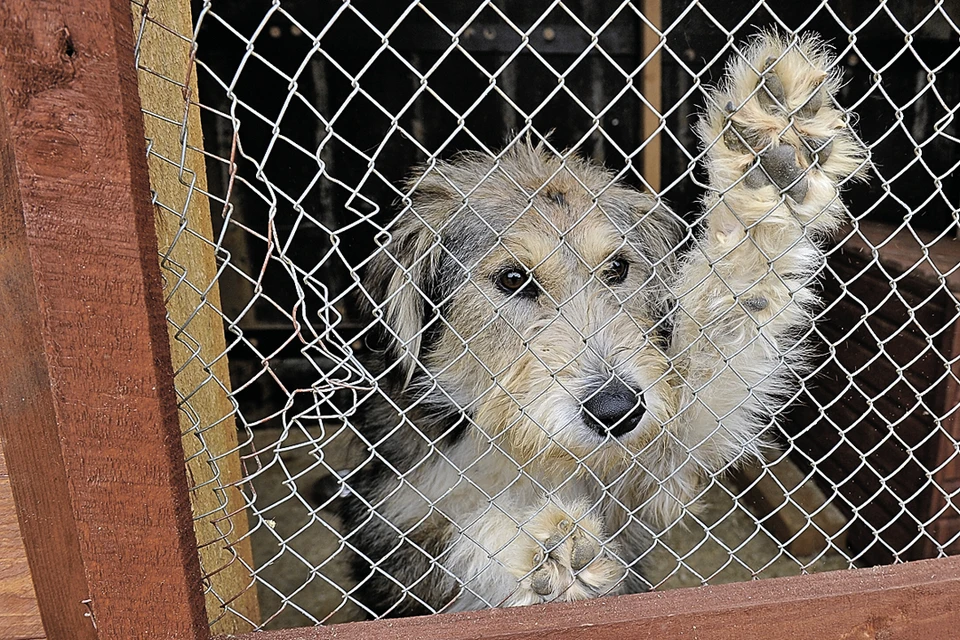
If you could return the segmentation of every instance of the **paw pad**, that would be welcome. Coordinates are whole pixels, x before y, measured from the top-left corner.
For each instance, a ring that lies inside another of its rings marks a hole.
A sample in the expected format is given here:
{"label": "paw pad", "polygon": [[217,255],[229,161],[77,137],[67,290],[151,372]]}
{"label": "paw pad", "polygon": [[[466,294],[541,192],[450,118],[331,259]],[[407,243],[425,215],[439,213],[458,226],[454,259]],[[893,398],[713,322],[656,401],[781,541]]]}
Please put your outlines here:
{"label": "paw pad", "polygon": [[615,591],[621,582],[624,574],[623,565],[609,553],[617,548],[612,542],[602,546],[599,541],[603,537],[601,523],[593,516],[582,513],[582,509],[578,504],[573,515],[549,504],[527,525],[525,540],[529,543],[527,561],[520,564],[515,571],[520,585],[513,602],[528,604],[557,600],[567,601],[593,597]]}
{"label": "paw pad", "polygon": [[748,172],[744,179],[746,186],[754,189],[773,184],[780,190],[797,202],[802,203],[805,198],[808,188],[808,180],[803,169],[798,165],[796,149],[788,145],[777,145],[769,148],[761,153],[758,160]]}
{"label": "paw pad", "polygon": [[864,175],[866,150],[852,133],[848,117],[835,103],[834,98],[841,85],[841,77],[831,51],[814,35],[793,36],[765,33],[755,39],[727,65],[725,78],[709,96],[707,109],[697,126],[697,132],[707,150],[707,165],[711,186],[742,220],[762,218],[782,205],[803,218],[816,216],[816,226],[827,228],[844,214],[836,196],[841,183]]}
{"label": "paw pad", "polygon": [[601,552],[600,546],[593,541],[584,536],[577,536],[574,537],[571,553],[571,568],[575,571],[581,571],[597,558]]}
{"label": "paw pad", "polygon": [[553,573],[549,567],[541,567],[532,574],[530,582],[531,588],[534,592],[541,596],[546,596],[552,593],[553,589]]}
{"label": "paw pad", "polygon": [[[808,133],[806,127],[824,109],[829,107],[826,99],[828,74],[820,69],[807,69],[804,83],[794,79],[787,84],[776,68],[779,59],[769,55],[763,63],[755,86],[746,99],[746,104],[756,98],[753,108],[743,103],[738,107],[733,100],[728,100],[723,108],[724,124],[722,139],[726,148],[736,153],[753,155],[755,160],[745,169],[743,183],[748,189],[758,189],[771,185],[798,204],[803,203],[810,188],[806,173],[812,166],[822,167],[829,159],[834,147],[834,138],[830,136],[819,136]],[[750,127],[742,122],[756,112],[757,104],[763,116]],[[791,113],[791,105],[798,105]]]}
{"label": "paw pad", "polygon": [[801,150],[808,165],[812,165],[815,161],[821,165],[827,162],[833,149],[834,143],[833,138],[814,138],[802,138],[803,146]]}

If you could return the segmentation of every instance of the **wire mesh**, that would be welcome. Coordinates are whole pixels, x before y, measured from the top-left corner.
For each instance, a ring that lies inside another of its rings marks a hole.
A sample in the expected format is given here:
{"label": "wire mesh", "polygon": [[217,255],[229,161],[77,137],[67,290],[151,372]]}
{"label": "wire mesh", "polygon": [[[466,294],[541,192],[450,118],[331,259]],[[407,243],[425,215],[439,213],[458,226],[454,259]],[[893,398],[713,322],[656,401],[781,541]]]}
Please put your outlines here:
{"label": "wire mesh", "polygon": [[[273,628],[744,580],[947,555],[958,542],[957,386],[958,188],[957,2],[848,3],[571,1],[567,2],[198,2],[178,22],[151,0],[133,2],[141,83],[175,99],[167,109],[144,109],[168,304],[184,439],[195,486],[194,502],[201,552],[210,619],[237,618],[249,627]],[[750,79],[738,105],[716,101],[738,92],[713,92],[730,62]],[[796,103],[790,89],[817,70],[844,76],[832,92],[818,88]],[[791,134],[829,111],[840,118],[830,139]],[[766,60],[748,43],[762,29],[779,33],[786,44]],[[747,102],[779,117],[760,141]],[[815,31],[833,46],[820,60],[800,36]],[[834,176],[844,198],[819,196],[823,175]],[[773,252],[759,241],[775,223],[783,232]],[[775,148],[792,142],[791,163],[778,164]],[[699,114],[720,124],[694,132]],[[174,51],[183,68],[163,66]],[[166,127],[178,144],[160,145]]]}

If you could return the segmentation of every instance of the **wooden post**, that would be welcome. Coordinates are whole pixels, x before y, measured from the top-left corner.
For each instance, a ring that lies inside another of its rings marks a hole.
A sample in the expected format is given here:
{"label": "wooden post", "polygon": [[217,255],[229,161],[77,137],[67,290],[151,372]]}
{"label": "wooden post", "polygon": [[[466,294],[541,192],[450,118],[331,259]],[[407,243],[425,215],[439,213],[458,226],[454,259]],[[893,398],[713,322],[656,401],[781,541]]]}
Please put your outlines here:
{"label": "wooden post", "polygon": [[239,487],[242,476],[233,404],[228,395],[230,380],[220,302],[210,203],[205,195],[207,188],[200,116],[197,101],[197,77],[189,37],[194,31],[188,0],[155,1],[133,6],[134,31],[139,34],[139,91],[144,114],[144,124],[151,151],[148,160],[151,184],[157,204],[155,211],[156,227],[162,262],[175,383],[179,396],[189,398],[180,419],[191,489],[190,496],[206,589],[206,609],[214,633],[239,633],[252,630],[250,622],[258,623],[260,618],[256,589],[248,567],[253,567],[245,500]]}
{"label": "wooden post", "polygon": [[4,333],[0,359],[0,426],[21,528],[46,634],[51,639],[209,638],[184,467],[149,188],[142,116],[137,91],[129,1],[121,0],[7,0],[0,4],[0,279],[0,311]]}
{"label": "wooden post", "polygon": [[[659,134],[653,135],[661,124],[662,106],[662,55],[658,53],[647,62],[642,71],[642,94],[655,111],[642,105],[641,128],[642,136],[647,142],[642,152],[644,179],[655,193],[661,188],[661,143]],[[660,41],[660,35],[641,21],[642,60],[646,59],[656,48]],[[659,30],[662,25],[662,13],[661,0],[642,0],[642,13],[651,24]]]}

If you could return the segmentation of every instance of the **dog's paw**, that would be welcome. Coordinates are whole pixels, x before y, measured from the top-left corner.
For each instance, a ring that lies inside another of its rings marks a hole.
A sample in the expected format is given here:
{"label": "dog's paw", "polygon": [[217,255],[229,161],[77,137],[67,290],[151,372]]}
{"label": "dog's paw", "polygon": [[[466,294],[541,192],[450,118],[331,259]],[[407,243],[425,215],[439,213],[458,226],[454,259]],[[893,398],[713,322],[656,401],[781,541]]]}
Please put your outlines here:
{"label": "dog's paw", "polygon": [[547,503],[524,525],[514,547],[511,570],[519,582],[509,604],[522,605],[556,601],[569,601],[596,597],[616,593],[624,577],[624,568],[621,562],[610,554],[614,551],[609,544],[600,544],[604,538],[601,522],[579,505],[561,507],[553,503]]}
{"label": "dog's paw", "polygon": [[777,218],[776,210],[782,203],[807,226],[828,231],[840,221],[843,211],[837,189],[841,183],[864,172],[866,150],[853,134],[846,113],[837,106],[835,99],[841,80],[833,65],[829,50],[813,35],[794,40],[775,34],[761,34],[728,66],[726,76],[718,89],[708,96],[707,109],[697,129],[705,147],[711,186],[744,225],[751,225],[770,216]]}

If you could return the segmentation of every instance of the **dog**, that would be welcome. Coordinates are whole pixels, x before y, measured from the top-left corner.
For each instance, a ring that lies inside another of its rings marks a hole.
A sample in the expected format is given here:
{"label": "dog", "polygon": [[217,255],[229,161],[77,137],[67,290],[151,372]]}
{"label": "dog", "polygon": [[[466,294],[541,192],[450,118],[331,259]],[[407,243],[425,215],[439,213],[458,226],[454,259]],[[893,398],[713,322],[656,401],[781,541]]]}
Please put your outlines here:
{"label": "dog", "polygon": [[409,196],[366,267],[367,304],[385,334],[386,347],[359,431],[367,460],[344,479],[353,491],[343,509],[344,540],[357,552],[355,590],[349,592],[375,615],[404,615],[573,600],[649,589],[642,566],[655,534],[695,506],[706,479],[759,452],[764,436],[809,360],[801,342],[819,302],[813,285],[825,259],[820,246],[846,219],[839,189],[865,172],[866,151],[833,99],[841,83],[827,47],[816,37],[762,33],[734,57],[696,125],[709,181],[697,232],[693,232],[658,198],[621,184],[610,171],[568,152],[559,153],[520,137],[496,156],[472,152],[418,169],[406,187]]}

